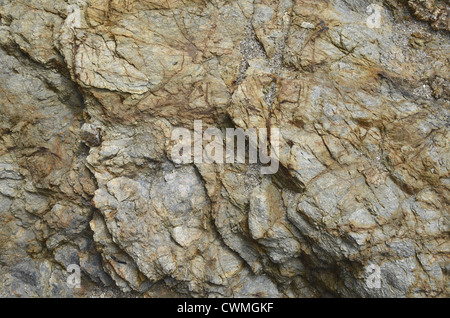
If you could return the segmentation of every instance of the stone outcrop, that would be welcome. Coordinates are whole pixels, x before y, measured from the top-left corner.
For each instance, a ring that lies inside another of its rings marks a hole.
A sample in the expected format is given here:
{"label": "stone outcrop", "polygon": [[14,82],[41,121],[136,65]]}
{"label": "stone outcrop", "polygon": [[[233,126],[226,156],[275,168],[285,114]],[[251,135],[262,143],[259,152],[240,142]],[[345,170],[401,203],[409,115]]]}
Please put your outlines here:
{"label": "stone outcrop", "polygon": [[[0,1],[0,288],[0,296],[35,297],[405,297],[449,297],[450,114],[448,1],[288,0],[66,0],[4,1]],[[194,119],[212,128],[280,128],[280,169],[275,175],[261,175],[261,164],[176,164],[170,156],[174,143],[170,135],[175,128],[194,129]],[[73,289],[66,284],[69,264],[80,265],[82,276],[81,288]],[[367,281],[371,265],[379,269],[380,286],[372,287]]]}

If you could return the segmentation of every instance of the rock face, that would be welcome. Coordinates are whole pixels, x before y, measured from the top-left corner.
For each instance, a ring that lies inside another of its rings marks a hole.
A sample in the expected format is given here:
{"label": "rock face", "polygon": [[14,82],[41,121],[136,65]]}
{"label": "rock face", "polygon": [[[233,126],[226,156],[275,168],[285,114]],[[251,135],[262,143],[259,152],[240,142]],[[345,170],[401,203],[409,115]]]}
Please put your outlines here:
{"label": "rock face", "polygon": [[[283,0],[72,0],[0,0],[0,296],[35,297],[179,297],[449,297],[450,118],[449,1]],[[171,157],[171,132],[176,128],[194,129],[194,119],[212,128],[280,128],[280,169],[275,175],[261,175],[261,163],[233,164],[176,164]],[[66,283],[71,263],[81,267],[81,288],[72,288]]]}

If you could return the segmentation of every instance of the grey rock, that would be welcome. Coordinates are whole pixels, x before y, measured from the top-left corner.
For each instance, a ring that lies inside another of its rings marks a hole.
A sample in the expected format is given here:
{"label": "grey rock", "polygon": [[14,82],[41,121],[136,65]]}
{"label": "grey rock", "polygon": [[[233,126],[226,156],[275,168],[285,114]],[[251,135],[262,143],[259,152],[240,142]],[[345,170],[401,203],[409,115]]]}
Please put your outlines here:
{"label": "grey rock", "polygon": [[[371,1],[293,1],[289,0],[137,1],[5,1],[0,1],[0,243],[0,296],[24,297],[326,297],[448,297],[450,164],[449,121],[448,4],[443,1],[381,1],[376,13]],[[280,128],[280,171],[273,176],[261,175],[261,163],[231,164],[175,164],[170,156],[174,146],[171,134],[175,128],[193,129],[193,120],[203,120],[203,126],[225,128]],[[67,285],[67,266],[80,265],[83,288],[74,290]],[[372,267],[379,275],[380,288],[368,284]],[[379,28],[373,26],[371,14],[380,14]]]}

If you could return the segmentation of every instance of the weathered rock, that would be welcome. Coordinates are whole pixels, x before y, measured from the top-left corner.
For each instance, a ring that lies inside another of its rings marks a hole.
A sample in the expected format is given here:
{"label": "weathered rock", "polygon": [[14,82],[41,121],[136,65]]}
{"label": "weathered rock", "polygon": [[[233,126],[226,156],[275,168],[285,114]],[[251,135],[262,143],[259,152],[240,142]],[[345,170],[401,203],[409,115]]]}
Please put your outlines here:
{"label": "weathered rock", "polygon": [[[0,204],[0,296],[35,297],[143,296],[246,297],[448,297],[450,175],[448,2],[386,0],[374,7],[371,1],[254,0],[168,1],[83,0],[79,1],[0,1]],[[280,128],[279,172],[262,176],[260,163],[234,164],[176,164],[171,157],[174,128],[193,129],[195,119],[213,128]],[[67,283],[69,265],[76,264],[81,268],[81,289],[72,289]],[[371,267],[379,270],[379,287],[368,282]]]}

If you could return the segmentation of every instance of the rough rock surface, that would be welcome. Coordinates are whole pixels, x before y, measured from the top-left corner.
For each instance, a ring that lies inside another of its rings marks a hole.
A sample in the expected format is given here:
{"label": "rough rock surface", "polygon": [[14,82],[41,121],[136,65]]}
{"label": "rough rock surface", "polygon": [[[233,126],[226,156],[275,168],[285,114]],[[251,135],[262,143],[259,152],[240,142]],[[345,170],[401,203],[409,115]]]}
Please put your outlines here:
{"label": "rough rock surface", "polygon": [[[289,0],[52,0],[0,0],[0,296],[35,297],[175,297],[179,296],[210,297],[238,296],[251,297],[449,297],[450,111],[449,1]],[[193,129],[194,119],[218,128],[278,127],[281,131],[280,170],[276,175],[260,175],[260,164],[175,164],[171,159],[171,132],[178,127]],[[81,266],[83,287],[73,290],[66,283],[70,263]],[[366,267],[379,266],[381,288],[368,286]],[[380,28],[370,28],[370,5],[378,4]]]}

